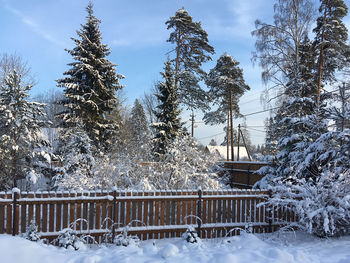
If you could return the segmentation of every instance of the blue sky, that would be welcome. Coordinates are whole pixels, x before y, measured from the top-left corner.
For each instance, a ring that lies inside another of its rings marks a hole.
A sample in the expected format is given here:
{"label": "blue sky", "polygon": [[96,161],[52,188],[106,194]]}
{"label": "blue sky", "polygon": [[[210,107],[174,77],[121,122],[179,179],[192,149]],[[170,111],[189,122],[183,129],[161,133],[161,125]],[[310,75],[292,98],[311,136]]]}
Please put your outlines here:
{"label": "blue sky", "polygon": [[[95,15],[102,21],[101,26],[103,42],[111,48],[110,60],[118,65],[117,71],[127,77],[121,83],[125,85],[124,94],[128,104],[132,104],[135,99],[140,97],[152,88],[154,82],[160,79],[160,72],[167,57],[166,53],[172,49],[171,44],[166,42],[170,32],[166,28],[165,22],[180,8],[184,6],[195,21],[201,21],[203,29],[207,31],[210,44],[215,48],[216,53],[213,57],[213,61],[206,64],[203,68],[208,69],[213,67],[221,54],[225,51],[239,61],[244,72],[244,76],[251,89],[241,100],[241,112],[244,114],[258,111],[263,109],[259,102],[260,93],[264,88],[260,78],[260,68],[251,64],[251,54],[254,49],[255,39],[251,36],[251,32],[254,28],[254,21],[258,18],[267,22],[272,20],[274,0],[133,0],[94,0]],[[33,95],[44,93],[52,89],[57,89],[55,80],[61,78],[64,71],[68,69],[67,63],[71,62],[72,58],[64,49],[73,49],[73,41],[69,38],[76,37],[76,32],[85,21],[87,0],[0,0],[0,52],[15,53],[20,55],[28,62],[39,83],[32,90]],[[221,141],[222,135],[211,136],[222,132],[222,126],[211,127],[198,123],[194,134],[205,144],[212,138]],[[260,114],[246,118],[249,126],[261,126],[266,115]],[[250,129],[253,143],[263,143],[265,134]],[[183,117],[185,121],[189,120],[189,115],[185,112]],[[200,114],[195,118],[200,121]],[[254,129],[263,130],[262,126]]]}

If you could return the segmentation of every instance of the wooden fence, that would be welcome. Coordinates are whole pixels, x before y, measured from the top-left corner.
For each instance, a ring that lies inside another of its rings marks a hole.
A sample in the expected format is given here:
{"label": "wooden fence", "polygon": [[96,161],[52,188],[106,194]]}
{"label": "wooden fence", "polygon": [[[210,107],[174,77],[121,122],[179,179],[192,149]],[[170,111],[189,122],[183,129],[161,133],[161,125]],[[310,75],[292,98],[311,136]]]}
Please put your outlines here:
{"label": "wooden fence", "polygon": [[263,178],[263,176],[256,173],[254,173],[262,167],[267,165],[267,163],[260,162],[238,161],[224,161],[219,164],[223,169],[220,175],[229,175],[230,179],[230,186],[236,188],[244,189],[251,188],[257,182]]}
{"label": "wooden fence", "polygon": [[122,231],[124,226],[129,225],[128,233],[136,235],[142,240],[175,237],[180,237],[185,231],[188,225],[194,225],[202,238],[208,238],[221,237],[227,234],[237,234],[229,231],[236,228],[246,228],[248,224],[256,233],[276,231],[281,224],[295,221],[294,217],[285,207],[275,208],[269,208],[263,203],[268,197],[267,191],[249,190],[203,191],[189,191],[151,191],[147,192],[115,191],[65,192],[34,192],[8,193],[0,192],[0,234],[4,233],[16,235],[26,232],[29,224],[34,220],[42,237],[51,240],[57,237],[61,230],[68,227],[76,230],[78,234],[88,234],[95,237],[96,242],[102,242],[104,235],[113,232],[118,233]]}

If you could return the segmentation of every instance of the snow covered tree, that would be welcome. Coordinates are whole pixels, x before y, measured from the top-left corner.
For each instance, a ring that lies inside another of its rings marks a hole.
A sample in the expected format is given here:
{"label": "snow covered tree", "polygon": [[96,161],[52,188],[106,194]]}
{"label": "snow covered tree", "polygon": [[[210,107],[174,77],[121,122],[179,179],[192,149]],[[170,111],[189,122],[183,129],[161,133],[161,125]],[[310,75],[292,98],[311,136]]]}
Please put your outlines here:
{"label": "snow covered tree", "polygon": [[42,129],[48,124],[43,120],[44,113],[43,109],[46,105],[28,101],[30,85],[23,86],[21,75],[14,71],[6,76],[0,90],[0,183],[0,188],[4,189],[8,189],[16,186],[17,180],[26,178],[35,183],[39,177],[43,176],[50,160],[50,158],[45,149],[49,144],[43,136]]}
{"label": "snow covered tree", "polygon": [[117,124],[109,118],[109,114],[116,109],[117,100],[116,97],[116,92],[122,88],[118,80],[125,77],[116,73],[115,65],[105,58],[111,53],[106,45],[101,43],[101,33],[99,27],[100,21],[93,14],[93,7],[91,1],[87,7],[88,16],[86,24],[82,25],[82,29],[77,32],[79,39],[72,39],[75,43],[76,47],[71,50],[66,50],[71,54],[75,61],[68,64],[71,68],[63,74],[67,77],[57,80],[58,86],[63,87],[65,97],[61,102],[64,106],[66,110],[58,115],[62,121],[62,127],[74,127],[78,116],[83,122],[83,128],[91,139],[94,145],[99,149],[106,151],[113,141],[117,128]]}
{"label": "snow covered tree", "polygon": [[130,147],[132,150],[132,155],[137,156],[142,159],[148,159],[149,155],[149,151],[150,145],[149,146],[150,136],[150,132],[148,126],[147,119],[144,110],[142,106],[136,98],[134,105],[132,109],[131,114],[129,121],[130,131],[129,129],[130,137]]}
{"label": "snow covered tree", "polygon": [[339,174],[350,170],[350,127],[339,125],[336,124],[342,123],[344,120],[348,120],[350,116],[350,103],[347,102],[343,105],[336,105],[328,108],[327,111],[326,117],[335,124],[335,128],[331,128],[319,135],[309,147],[304,151],[304,161],[299,164],[298,170],[302,171],[310,177],[314,177],[314,176],[330,169]]}
{"label": "snow covered tree", "polygon": [[266,137],[265,138],[265,153],[267,156],[271,156],[271,158],[273,158],[277,155],[278,151],[277,148],[278,142],[277,138],[279,137],[277,133],[277,131],[278,127],[274,124],[278,123],[274,121],[272,117],[271,117],[265,120],[265,122]]}
{"label": "snow covered tree", "polygon": [[269,103],[274,99],[278,98],[277,105],[283,102],[283,97],[286,86],[286,82],[288,82],[288,76],[292,66],[298,64],[299,58],[299,47],[305,36],[308,32],[310,24],[313,22],[315,11],[311,0],[278,0],[274,7],[274,20],[272,24],[264,23],[257,19],[255,23],[256,29],[251,34],[257,38],[255,46],[257,51],[253,53],[253,61],[258,62],[262,69],[262,78],[265,84],[269,83],[273,84],[267,88],[265,101]]}
{"label": "snow covered tree", "polygon": [[84,130],[77,125],[77,127],[71,128],[62,128],[59,133],[57,151],[55,154],[59,157],[59,161],[60,165],[56,168],[56,174],[52,180],[52,188],[56,190],[62,190],[73,189],[78,190],[89,189],[93,184],[94,177],[93,168],[95,164],[95,159],[93,156],[93,152],[92,142]]}
{"label": "snow covered tree", "polygon": [[[291,64],[288,76],[289,80],[286,85],[285,92],[285,99],[281,106],[277,111],[273,120],[270,119],[266,141],[267,149],[273,154],[267,156],[265,160],[269,163],[269,166],[260,169],[259,173],[267,175],[263,183],[273,180],[278,177],[290,180],[295,180],[295,178],[309,177],[311,175],[305,171],[299,170],[300,165],[305,159],[305,151],[320,135],[327,130],[327,121],[319,117],[324,116],[324,102],[318,110],[317,101],[317,87],[314,80],[314,70],[315,56],[313,55],[311,43],[306,36],[299,46],[299,51],[297,64]],[[306,169],[314,170],[314,176],[318,175],[316,163],[311,163]]]}
{"label": "snow covered tree", "polygon": [[215,139],[211,139],[211,141],[209,143],[210,146],[217,146],[217,141],[216,143]]}
{"label": "snow covered tree", "polygon": [[201,68],[202,64],[212,59],[210,55],[214,54],[214,48],[208,44],[208,39],[207,32],[201,28],[201,22],[194,22],[192,18],[184,8],[180,8],[166,23],[168,29],[172,30],[168,42],[169,42],[175,45],[174,51],[176,56],[171,60],[174,64],[174,86],[179,89],[179,102],[191,109],[206,109],[208,108],[206,92],[199,86],[199,81],[203,80],[206,74],[204,70]]}
{"label": "snow covered tree", "polygon": [[[208,95],[209,93],[210,101],[218,108],[214,111],[205,113],[204,118],[205,123],[216,124],[224,123],[226,121],[227,113],[230,112],[230,137],[233,138],[233,115],[239,116],[239,108],[238,104],[239,98],[243,95],[245,91],[250,90],[249,86],[245,83],[242,69],[238,67],[239,63],[225,52],[218,60],[216,66],[212,69],[210,71],[205,81],[206,84],[209,88]],[[233,140],[231,140],[231,156],[234,157],[233,150]]]}
{"label": "snow covered tree", "polygon": [[154,146],[154,155],[157,160],[161,159],[167,150],[170,143],[178,136],[182,133],[182,123],[180,119],[180,113],[177,90],[174,80],[174,72],[171,66],[171,62],[169,58],[165,64],[164,70],[161,74],[165,82],[160,82],[157,86],[157,91],[156,95],[158,102],[157,111],[155,112],[158,122],[152,125],[155,131],[155,136],[153,140]]}
{"label": "snow covered tree", "polygon": [[331,109],[331,119],[335,121],[336,129],[339,131],[344,131],[344,129],[349,129],[350,127],[350,119],[348,114],[350,114],[349,108],[350,94],[348,91],[349,89],[348,84],[343,83],[343,85],[339,87],[339,94],[335,94],[334,97],[334,101],[339,103],[340,105],[339,107],[333,106]]}
{"label": "snow covered tree", "polygon": [[0,85],[2,84],[6,76],[13,73],[14,70],[20,75],[22,76],[22,83],[24,83],[24,85],[30,85],[34,86],[36,82],[35,78],[31,72],[31,69],[21,56],[15,53],[13,54],[4,53],[0,55]]}
{"label": "snow covered tree", "polygon": [[[156,122],[156,118],[154,112],[156,107],[157,99],[155,95],[156,91],[153,87],[152,90],[148,93],[144,93],[142,100],[142,104],[144,109],[147,114],[149,123],[152,124],[150,123]],[[157,85],[156,83],[155,86]]]}
{"label": "snow covered tree", "polygon": [[337,70],[341,69],[346,65],[349,48],[347,44],[348,35],[348,31],[342,20],[347,14],[348,9],[343,0],[320,0],[321,4],[319,8],[320,17],[318,17],[316,27],[313,31],[315,34],[314,46],[317,51],[318,55],[317,68],[318,66],[318,92],[320,93],[322,84],[331,83],[335,81],[335,74]]}

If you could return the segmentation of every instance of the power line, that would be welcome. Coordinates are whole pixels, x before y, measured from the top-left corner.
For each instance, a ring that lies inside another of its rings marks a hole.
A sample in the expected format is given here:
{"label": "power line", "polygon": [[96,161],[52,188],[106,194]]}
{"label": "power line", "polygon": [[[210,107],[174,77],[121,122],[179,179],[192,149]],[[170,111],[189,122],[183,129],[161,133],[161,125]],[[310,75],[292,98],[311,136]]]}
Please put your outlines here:
{"label": "power line", "polygon": [[244,116],[242,117],[245,117],[257,114],[266,112],[277,109],[282,108],[280,107],[274,107],[276,108],[272,108],[265,110],[255,112],[242,115]]}
{"label": "power line", "polygon": [[264,131],[252,128],[247,128],[247,129],[260,132],[265,133],[267,132],[265,131]]}
{"label": "power line", "polygon": [[196,138],[199,140],[210,138],[220,135],[225,134],[227,133],[225,131],[214,135],[213,135],[200,138]]}
{"label": "power line", "polygon": [[[262,113],[277,109],[284,107],[282,106],[278,106],[280,107],[276,107],[265,110],[255,112],[246,114],[244,115],[243,113],[242,116],[245,117],[253,115]],[[336,90],[328,91],[323,94],[327,94],[336,92],[340,91],[337,89]],[[348,88],[347,90],[349,90]]]}

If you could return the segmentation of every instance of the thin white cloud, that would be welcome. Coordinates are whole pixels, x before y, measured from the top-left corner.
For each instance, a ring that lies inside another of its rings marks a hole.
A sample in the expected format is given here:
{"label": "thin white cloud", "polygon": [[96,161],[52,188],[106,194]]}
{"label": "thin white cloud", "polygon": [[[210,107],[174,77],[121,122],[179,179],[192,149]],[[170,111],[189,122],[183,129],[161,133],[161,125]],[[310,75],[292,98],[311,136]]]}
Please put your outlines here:
{"label": "thin white cloud", "polygon": [[[165,42],[167,38],[167,34],[164,22],[165,21],[163,17],[156,17],[152,18],[147,18],[135,20],[131,19],[121,23],[117,24],[117,26],[111,27],[115,33],[109,34],[115,37],[109,42],[113,46],[127,47],[136,46],[152,46],[161,44]],[[105,32],[108,34],[110,32]]]}
{"label": "thin white cloud", "polygon": [[20,19],[22,22],[23,23],[28,26],[31,30],[39,35],[43,38],[52,43],[61,47],[65,47],[66,45],[64,42],[60,41],[55,38],[50,34],[46,32],[41,28],[39,24],[34,21],[29,17],[23,14],[23,13],[16,9],[12,7],[7,3],[5,3],[5,8]]}
{"label": "thin white cloud", "polygon": [[211,20],[208,24],[208,30],[211,34],[217,38],[228,40],[228,39],[237,40],[237,38],[246,40],[251,38],[251,31],[254,30],[254,22],[257,18],[257,15],[261,9],[261,5],[263,1],[257,0],[251,1],[225,0],[226,6],[229,15],[225,17],[210,17]]}

